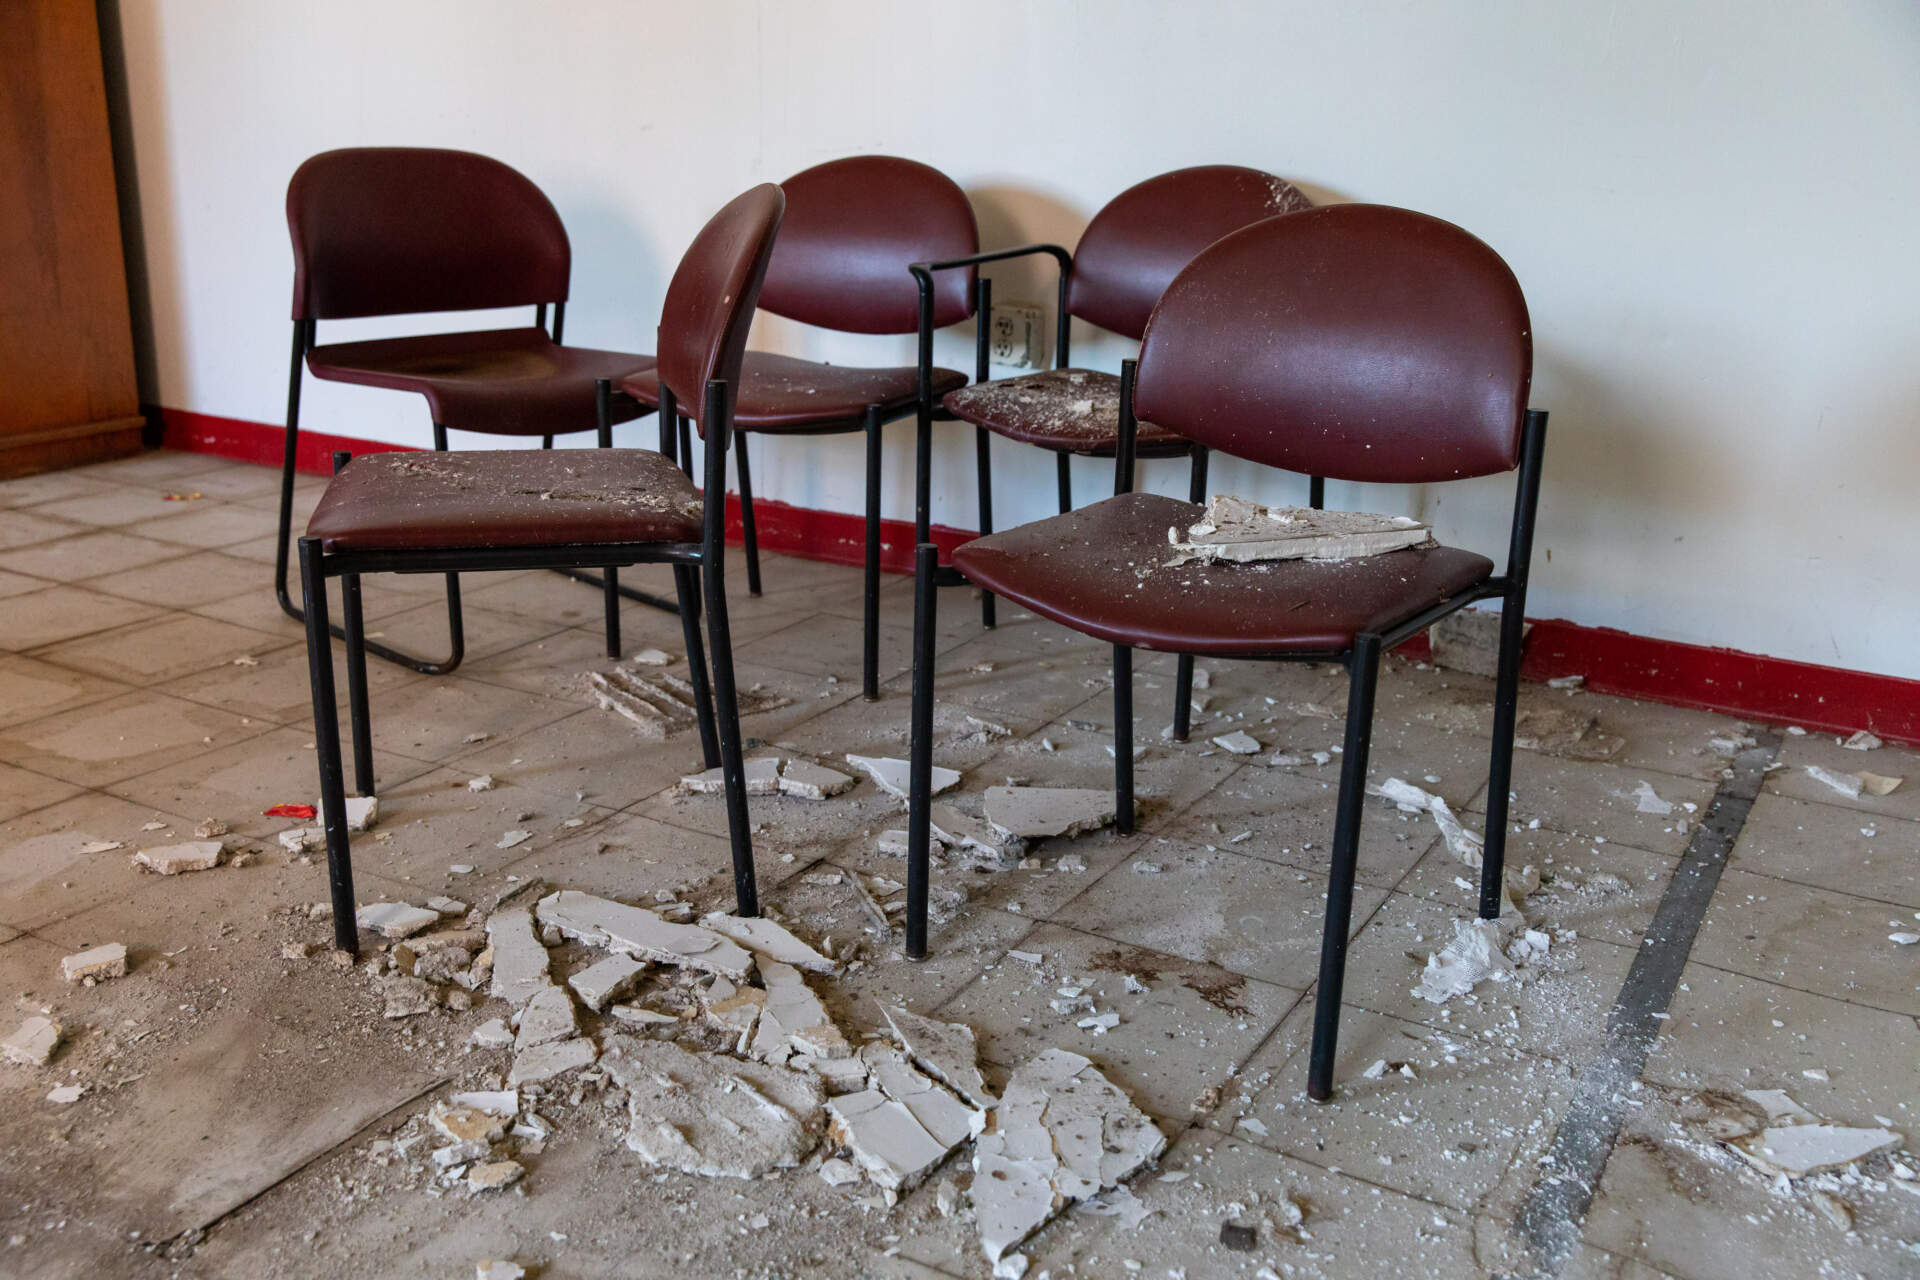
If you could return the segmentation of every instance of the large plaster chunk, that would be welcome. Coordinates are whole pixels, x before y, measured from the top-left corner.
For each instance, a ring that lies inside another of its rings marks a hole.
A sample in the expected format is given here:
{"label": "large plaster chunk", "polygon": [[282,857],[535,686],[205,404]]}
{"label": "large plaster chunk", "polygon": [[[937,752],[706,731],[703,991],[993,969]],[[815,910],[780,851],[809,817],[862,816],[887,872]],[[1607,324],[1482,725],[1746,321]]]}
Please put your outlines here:
{"label": "large plaster chunk", "polygon": [[540,900],[535,909],[539,923],[555,927],[570,937],[658,963],[682,965],[738,980],[746,977],[752,964],[751,954],[728,938],[699,926],[670,923],[651,911],[572,890],[560,891]]}
{"label": "large plaster chunk", "polygon": [[26,1066],[40,1066],[48,1062],[64,1037],[64,1029],[58,1022],[45,1016],[36,1015],[28,1018],[0,1044],[0,1052],[8,1062]]}
{"label": "large plaster chunk", "polygon": [[596,1060],[597,1050],[593,1041],[585,1036],[538,1045],[517,1053],[507,1083],[513,1087],[544,1082],[566,1072],[591,1065]]}
{"label": "large plaster chunk", "polygon": [[851,1057],[852,1049],[817,996],[810,989],[800,971],[789,965],[766,961],[758,964],[766,993],[750,1048],[751,1056],[766,1062],[783,1065],[795,1054],[832,1059]]}
{"label": "large plaster chunk", "polygon": [[[904,759],[881,757],[867,757],[849,753],[844,757],[847,763],[868,773],[883,791],[897,798],[908,799],[910,792],[910,762]],[[938,766],[930,766],[930,794],[938,794],[957,784],[961,776],[959,772]]]}
{"label": "large plaster chunk", "polygon": [[531,913],[524,907],[493,912],[486,925],[488,943],[493,956],[490,991],[493,996],[520,1007],[550,985],[548,952],[535,932]]}
{"label": "large plaster chunk", "polygon": [[890,1192],[903,1192],[917,1185],[975,1131],[978,1113],[915,1068],[894,1047],[874,1041],[863,1048],[859,1056],[870,1072],[871,1088],[829,1100],[829,1138],[849,1149],[855,1162],[874,1184]]}
{"label": "large plaster chunk", "polygon": [[132,859],[136,865],[163,875],[172,875],[218,867],[225,845],[217,839],[140,849]]}
{"label": "large plaster chunk", "polygon": [[700,918],[699,925],[723,936],[753,952],[758,958],[830,975],[838,970],[837,962],[804,942],[784,926],[764,917],[748,918],[721,913],[710,913]]}
{"label": "large plaster chunk", "polygon": [[1168,1144],[1158,1127],[1083,1056],[1051,1048],[1016,1070],[997,1109],[988,1115],[988,1128],[975,1144],[972,1197],[983,1248],[989,1261],[996,1262],[1066,1206],[1122,1182],[1158,1157]]}
{"label": "large plaster chunk", "polygon": [[617,1036],[610,1039],[602,1066],[628,1093],[630,1126],[625,1143],[648,1163],[700,1176],[752,1178],[799,1164],[817,1145],[822,1127],[822,1089],[815,1077],[779,1067],[688,1051],[671,1042]]}
{"label": "large plaster chunk", "polygon": [[596,1012],[602,1011],[614,999],[628,992],[648,967],[645,962],[624,954],[615,954],[606,957],[585,969],[569,976],[568,984],[588,1007]]}
{"label": "large plaster chunk", "polygon": [[381,902],[360,907],[355,914],[357,927],[375,932],[388,939],[402,939],[440,922],[440,916],[438,912],[401,902]]}
{"label": "large plaster chunk", "polygon": [[882,1012],[903,1049],[920,1069],[951,1089],[975,1108],[990,1109],[996,1105],[996,1100],[978,1067],[977,1042],[972,1029],[964,1024],[943,1022],[916,1014],[899,1005],[882,1005]]}
{"label": "large plaster chunk", "polygon": [[523,1053],[532,1047],[569,1039],[578,1034],[578,1027],[571,997],[564,988],[549,986],[536,993],[525,1007],[521,1015],[515,1042],[516,1053]]}
{"label": "large plaster chunk", "polygon": [[1338,560],[1372,556],[1432,542],[1430,527],[1410,517],[1292,507],[1270,507],[1230,495],[1216,495],[1208,504],[1203,518],[1183,531],[1177,527],[1169,529],[1169,542],[1178,554],[1173,564],[1189,560],[1247,562],[1297,559]]}
{"label": "large plaster chunk", "polygon": [[996,829],[1010,837],[1045,838],[1060,836],[1073,837],[1113,822],[1117,812],[1116,794],[1111,790],[998,786],[987,789],[985,800],[985,818]]}

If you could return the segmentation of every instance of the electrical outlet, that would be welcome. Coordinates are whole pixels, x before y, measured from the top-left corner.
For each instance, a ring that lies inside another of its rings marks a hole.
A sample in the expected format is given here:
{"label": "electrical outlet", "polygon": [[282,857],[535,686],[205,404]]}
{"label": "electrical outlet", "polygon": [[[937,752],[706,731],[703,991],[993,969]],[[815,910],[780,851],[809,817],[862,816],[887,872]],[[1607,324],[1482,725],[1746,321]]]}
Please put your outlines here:
{"label": "electrical outlet", "polygon": [[1046,361],[1042,309],[1038,304],[1017,301],[997,302],[993,304],[990,320],[990,363],[1008,367],[1037,369],[1044,367]]}

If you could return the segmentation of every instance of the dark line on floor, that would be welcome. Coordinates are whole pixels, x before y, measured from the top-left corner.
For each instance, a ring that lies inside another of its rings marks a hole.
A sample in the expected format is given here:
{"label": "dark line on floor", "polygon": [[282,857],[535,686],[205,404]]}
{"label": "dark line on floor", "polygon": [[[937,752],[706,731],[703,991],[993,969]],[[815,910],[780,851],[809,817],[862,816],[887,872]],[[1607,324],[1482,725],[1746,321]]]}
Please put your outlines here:
{"label": "dark line on floor", "polygon": [[1530,1191],[1517,1216],[1516,1232],[1531,1253],[1534,1280],[1556,1280],[1579,1244],[1587,1214],[1623,1124],[1634,1084],[1638,1081],[1723,872],[1782,740],[1777,731],[1759,733],[1756,745],[1740,752],[1710,803],[1670,881],[1608,1017],[1604,1049],[1580,1071],[1577,1092],[1542,1162],[1543,1176]]}

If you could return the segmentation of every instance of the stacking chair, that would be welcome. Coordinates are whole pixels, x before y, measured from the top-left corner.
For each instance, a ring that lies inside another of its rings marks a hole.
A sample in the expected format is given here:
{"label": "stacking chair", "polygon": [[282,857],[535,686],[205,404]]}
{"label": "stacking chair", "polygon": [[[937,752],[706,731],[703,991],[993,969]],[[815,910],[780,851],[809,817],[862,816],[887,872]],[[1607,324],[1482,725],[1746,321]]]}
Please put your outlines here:
{"label": "stacking chair", "polygon": [[[1041,372],[987,383],[982,367],[974,384],[945,393],[942,406],[954,417],[975,424],[981,534],[993,532],[989,433],[1055,452],[1059,512],[1072,510],[1071,460],[1073,456],[1114,457],[1119,441],[1119,381],[1114,374],[1070,365],[1070,320],[1074,318],[1137,341],[1166,285],[1203,249],[1231,231],[1270,217],[1312,208],[1311,201],[1291,183],[1271,174],[1240,166],[1212,165],[1176,170],[1144,181],[1116,196],[1092,218],[1071,255],[1059,245],[1037,244],[916,266],[923,274],[1035,254],[1051,255],[1059,265],[1054,368]],[[1135,443],[1138,458],[1191,457],[1190,500],[1205,501],[1208,449],[1154,423],[1140,422]],[[1173,737],[1183,742],[1189,737],[1193,658],[1184,654],[1178,661]],[[990,280],[979,285],[979,313],[991,315]],[[983,623],[994,625],[994,596],[982,594]],[[1311,483],[1312,506],[1321,506],[1321,480]]]}
{"label": "stacking chair", "polygon": [[[930,166],[901,158],[869,155],[831,161],[803,171],[781,184],[790,202],[759,305],[771,313],[821,328],[860,334],[920,334],[918,364],[880,368],[839,366],[762,352],[746,353],[733,425],[749,592],[759,596],[762,585],[746,434],[810,435],[865,432],[865,591],[862,675],[864,697],[878,699],[881,429],[967,382],[964,373],[931,365],[931,333],[972,316],[972,272],[951,272],[923,309],[909,262],[975,253],[979,244],[972,206],[957,184]],[[623,398],[648,408],[659,404],[658,376],[645,369],[619,382]]]}
{"label": "stacking chair", "polygon": [[[673,566],[705,762],[723,770],[738,911],[755,916],[757,907],[724,579],[725,457],[741,355],[785,200],[779,188],[767,183],[732,200],[704,227],[684,256],[667,291],[658,338],[664,418],[671,422],[677,403],[698,404],[697,423],[706,439],[706,500],[665,453],[635,450],[489,451],[371,454],[340,464],[299,543],[314,714],[337,946],[355,951],[356,928],[328,615],[327,579],[338,578],[341,586],[356,788],[374,793],[359,576],[369,572],[429,573],[665,563]],[[709,689],[695,602],[704,589],[713,687]]]}
{"label": "stacking chair", "polygon": [[[596,421],[595,383],[654,366],[653,357],[561,345],[570,269],[570,243],[553,205],[529,179],[500,161],[461,151],[418,148],[351,148],[320,153],[300,165],[289,183],[286,206],[294,258],[293,333],[274,585],[283,611],[299,620],[287,583],[303,371],[317,378],[419,393],[431,409],[435,450],[446,450],[449,430],[541,438],[548,448],[555,435],[597,429],[600,447],[611,446],[611,426],[647,412],[629,402]],[[316,345],[318,321],[523,306],[535,307],[533,326]],[[450,652],[444,659],[426,659],[370,640],[367,652],[432,675],[453,670],[462,661],[464,642],[458,578],[446,575]],[[607,590],[608,654],[619,656],[617,580],[593,580]],[[619,593],[670,610],[672,603],[630,590]]]}
{"label": "stacking chair", "polygon": [[[1116,798],[1119,831],[1133,830],[1131,659],[1134,648],[1254,660],[1339,662],[1350,677],[1308,1086],[1316,1101],[1330,1098],[1377,675],[1382,654],[1449,614],[1480,599],[1503,600],[1479,913],[1490,920],[1499,913],[1522,624],[1547,415],[1527,408],[1532,345],[1526,305],[1513,274],[1490,248],[1455,226],[1425,215],[1379,206],[1346,204],[1278,217],[1230,234],[1199,255],[1172,283],[1152,314],[1139,358],[1121,371],[1116,496],[1087,508],[965,543],[942,572],[931,543],[917,547],[907,922],[908,955],[925,956],[936,577],[953,572],[1036,613],[1113,645]],[[1297,560],[1248,565],[1169,565],[1168,529],[1195,523],[1203,507],[1130,491],[1138,419],[1147,418],[1209,448],[1277,467],[1356,482],[1428,484],[1519,469],[1505,574],[1477,553],[1435,545],[1336,563]]]}

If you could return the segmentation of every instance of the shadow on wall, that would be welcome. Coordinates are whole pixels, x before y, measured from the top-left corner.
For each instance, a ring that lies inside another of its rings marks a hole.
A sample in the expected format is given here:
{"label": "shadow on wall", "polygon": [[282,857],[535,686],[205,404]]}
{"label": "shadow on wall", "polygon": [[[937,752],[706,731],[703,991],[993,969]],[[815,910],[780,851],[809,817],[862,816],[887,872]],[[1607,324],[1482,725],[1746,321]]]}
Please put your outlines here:
{"label": "shadow on wall", "polygon": [[665,253],[650,242],[627,208],[600,202],[598,192],[586,199],[569,202],[563,216],[573,253],[564,339],[572,345],[646,354],[655,351],[661,301],[679,252]]}

